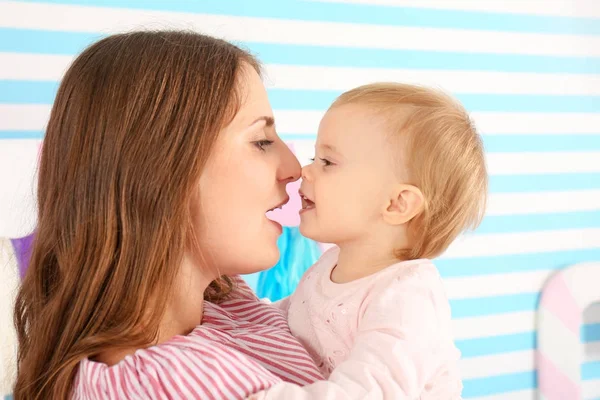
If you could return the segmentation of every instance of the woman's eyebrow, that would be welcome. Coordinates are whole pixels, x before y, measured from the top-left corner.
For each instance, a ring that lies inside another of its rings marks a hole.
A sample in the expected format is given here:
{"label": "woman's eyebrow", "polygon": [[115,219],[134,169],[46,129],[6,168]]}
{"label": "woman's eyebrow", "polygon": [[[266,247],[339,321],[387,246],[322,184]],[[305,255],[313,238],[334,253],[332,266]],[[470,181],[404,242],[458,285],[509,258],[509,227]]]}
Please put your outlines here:
{"label": "woman's eyebrow", "polygon": [[260,121],[262,121],[264,120],[266,124],[266,125],[264,126],[269,127],[273,126],[275,122],[273,117],[269,116],[261,116],[254,120],[250,125],[251,126]]}

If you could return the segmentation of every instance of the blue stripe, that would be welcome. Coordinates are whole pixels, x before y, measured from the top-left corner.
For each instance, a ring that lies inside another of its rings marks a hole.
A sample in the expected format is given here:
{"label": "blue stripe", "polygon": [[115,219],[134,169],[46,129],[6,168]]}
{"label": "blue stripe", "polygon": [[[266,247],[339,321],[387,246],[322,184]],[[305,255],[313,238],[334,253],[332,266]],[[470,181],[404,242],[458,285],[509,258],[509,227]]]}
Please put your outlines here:
{"label": "blue stripe", "polygon": [[44,131],[19,131],[5,130],[7,131],[0,130],[0,140],[15,139],[43,139],[44,135]]}
{"label": "blue stripe", "polygon": [[[461,70],[482,70],[486,71],[593,74],[600,73],[600,57],[569,57],[508,54],[473,53],[409,50],[393,50],[366,48],[332,47],[301,45],[262,43],[239,43],[258,56],[263,63],[323,66],[353,66],[351,67]],[[78,53],[85,47],[104,35],[99,34],[26,30],[7,28],[0,28],[0,51],[9,52],[17,52],[72,55]]]}
{"label": "blue stripe", "polygon": [[562,191],[575,190],[596,189],[600,188],[600,173],[572,173],[570,174],[542,174],[520,175],[506,175],[490,176],[489,189],[491,193],[516,193],[548,191]]}
{"label": "blue stripe", "polygon": [[30,81],[8,80],[0,80],[0,103],[10,103],[17,104],[21,103],[28,104],[53,104],[59,83],[56,81]]}
{"label": "blue stripe", "polygon": [[105,34],[95,33],[65,32],[50,31],[7,28],[0,28],[0,51],[7,52],[15,52],[68,55],[76,54],[82,51],[88,45],[106,36]]}
{"label": "blue stripe", "polygon": [[587,362],[582,364],[581,372],[582,376],[582,380],[587,380],[600,379],[600,361],[594,361],[592,362]]}
{"label": "blue stripe", "polygon": [[536,348],[537,344],[536,337],[536,332],[525,332],[520,333],[470,339],[456,340],[455,343],[461,352],[463,358],[469,358],[482,356],[499,354],[518,351],[532,350]]}
{"label": "blue stripe", "polygon": [[[487,153],[502,152],[545,152],[568,151],[589,151],[600,150],[600,133],[596,134],[499,134],[487,133],[482,136],[485,148]],[[290,141],[316,141],[316,134],[293,134],[279,133],[283,140]]]}
{"label": "blue stripe", "polygon": [[[537,332],[533,331],[512,334],[498,335],[495,336],[456,340],[456,344],[462,354],[462,357],[467,358],[494,355],[520,351],[535,350],[537,347]],[[581,329],[580,335],[582,342],[587,343],[598,341],[600,340],[600,324],[591,324],[583,325]]]}
{"label": "blue stripe", "polygon": [[454,299],[450,300],[453,319],[468,318],[472,317],[485,316],[524,311],[532,311],[537,309],[539,301],[540,293],[537,292],[533,293],[525,293],[463,299]]}
{"label": "blue stripe", "polygon": [[485,217],[481,225],[476,231],[477,234],[530,232],[537,231],[567,229],[574,229],[595,228],[600,227],[600,204],[598,204],[598,210],[593,211],[575,212],[536,214],[512,215],[490,216]]}
{"label": "blue stripe", "polygon": [[600,129],[598,134],[559,134],[561,135],[518,134],[503,135],[487,134],[482,136],[486,151],[491,153],[496,152],[543,152],[566,151],[589,151],[600,150]]}
{"label": "blue stripe", "polygon": [[[469,112],[488,112],[492,111],[515,112],[600,112],[600,96],[545,95],[501,94],[454,94]],[[269,89],[269,97],[274,109],[299,110],[326,110],[342,91],[303,90]]]}
{"label": "blue stripe", "polygon": [[509,273],[546,270],[560,270],[571,265],[583,262],[600,261],[600,248],[591,249],[538,253],[534,253],[511,255],[500,255],[480,257],[440,259],[434,261],[440,273],[444,278],[478,276],[487,275],[500,275]]}
{"label": "blue stripe", "polygon": [[[489,94],[456,94],[456,96],[470,112],[494,111],[515,112],[600,112],[600,96],[570,96]],[[47,104],[53,102],[59,83],[55,81],[36,81],[0,80],[0,103],[26,103]],[[270,89],[269,94],[273,108],[285,110],[325,110],[342,91],[297,90]]]}
{"label": "blue stripe", "polygon": [[600,323],[596,323],[598,324],[588,324],[583,326],[581,332],[581,338],[583,342],[591,342],[600,341]]}
{"label": "blue stripe", "polygon": [[[600,112],[600,96],[569,96],[490,94],[456,94],[456,96],[470,112],[496,111],[507,112]],[[53,102],[59,83],[55,81],[38,81],[0,80],[0,103],[25,103],[48,104]],[[283,110],[326,110],[342,91],[301,90],[269,89],[269,96],[273,108]]]}
{"label": "blue stripe", "polygon": [[535,371],[529,371],[495,376],[470,379],[463,380],[464,389],[462,394],[464,398],[469,398],[499,394],[528,389],[535,389],[537,386],[537,375]]}
{"label": "blue stripe", "polygon": [[[495,376],[469,379],[463,381],[464,388],[462,394],[464,398],[470,398],[487,396],[506,393],[523,390],[533,389],[537,388],[537,371],[527,371]],[[583,380],[590,380],[600,378],[600,366],[597,365],[597,362],[583,364],[584,375],[582,377]]]}
{"label": "blue stripe", "polygon": [[530,15],[509,13],[497,13],[477,11],[449,10],[357,4],[342,4],[292,0],[262,0],[250,2],[243,0],[212,1],[166,0],[147,0],[143,2],[135,0],[45,0],[46,3],[101,6],[106,7],[213,14],[252,17],[275,18],[298,20],[418,27],[447,28],[518,32],[578,34],[600,34],[599,20],[592,18]]}

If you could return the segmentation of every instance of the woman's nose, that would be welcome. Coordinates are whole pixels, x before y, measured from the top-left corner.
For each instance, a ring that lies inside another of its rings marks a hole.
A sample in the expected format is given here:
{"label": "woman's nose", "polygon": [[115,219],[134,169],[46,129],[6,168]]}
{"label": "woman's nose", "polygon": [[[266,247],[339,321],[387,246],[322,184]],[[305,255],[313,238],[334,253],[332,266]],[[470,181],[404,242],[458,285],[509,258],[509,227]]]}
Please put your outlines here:
{"label": "woman's nose", "polygon": [[293,182],[299,179],[302,173],[302,169],[298,160],[289,148],[285,144],[284,146],[283,153],[281,159],[281,164],[279,170],[279,174],[278,178],[280,181]]}

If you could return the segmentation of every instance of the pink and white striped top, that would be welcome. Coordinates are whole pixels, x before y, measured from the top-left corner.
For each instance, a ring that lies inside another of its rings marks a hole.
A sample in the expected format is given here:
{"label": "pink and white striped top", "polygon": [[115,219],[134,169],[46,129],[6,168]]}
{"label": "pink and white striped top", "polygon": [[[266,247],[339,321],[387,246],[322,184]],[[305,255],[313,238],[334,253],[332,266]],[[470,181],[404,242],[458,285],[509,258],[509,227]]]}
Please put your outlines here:
{"label": "pink and white striped top", "polygon": [[245,399],[250,395],[284,381],[304,385],[323,379],[314,362],[299,342],[293,337],[283,314],[276,308],[259,300],[241,278],[237,277],[235,294],[231,299],[219,304],[205,302],[203,322],[187,336],[176,336],[166,342],[147,348],[138,350],[115,365],[111,366],[86,359],[80,362],[73,388],[73,399]]}

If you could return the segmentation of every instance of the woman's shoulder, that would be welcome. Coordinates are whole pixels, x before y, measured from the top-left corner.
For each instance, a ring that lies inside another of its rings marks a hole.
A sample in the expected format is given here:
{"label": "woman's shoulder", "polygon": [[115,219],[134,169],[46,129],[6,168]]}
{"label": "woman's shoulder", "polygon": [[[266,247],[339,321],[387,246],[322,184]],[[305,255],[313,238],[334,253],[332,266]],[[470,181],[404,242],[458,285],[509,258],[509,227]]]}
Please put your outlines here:
{"label": "woman's shoulder", "polygon": [[227,345],[209,340],[197,335],[177,336],[162,344],[139,350],[112,366],[86,359],[80,362],[78,373],[74,383],[74,399],[103,398],[111,399],[132,398],[159,398],[174,397],[194,399],[206,398],[221,399],[242,399],[253,393],[267,388],[280,380],[251,358],[246,357]]}

